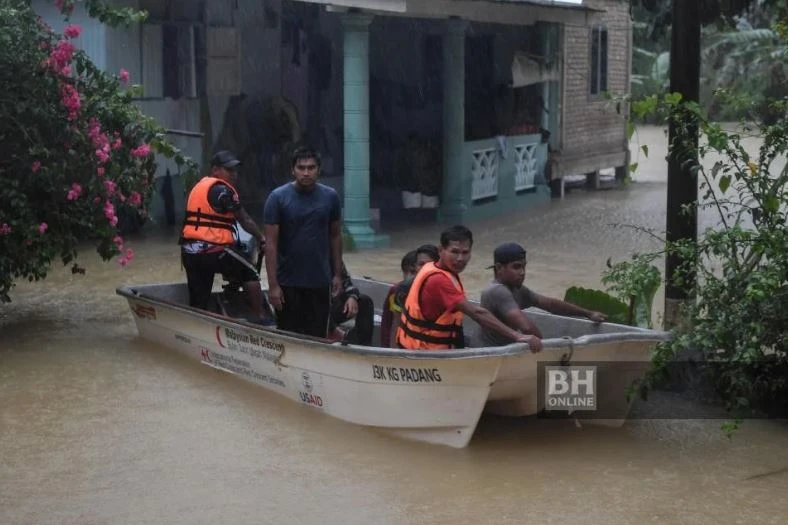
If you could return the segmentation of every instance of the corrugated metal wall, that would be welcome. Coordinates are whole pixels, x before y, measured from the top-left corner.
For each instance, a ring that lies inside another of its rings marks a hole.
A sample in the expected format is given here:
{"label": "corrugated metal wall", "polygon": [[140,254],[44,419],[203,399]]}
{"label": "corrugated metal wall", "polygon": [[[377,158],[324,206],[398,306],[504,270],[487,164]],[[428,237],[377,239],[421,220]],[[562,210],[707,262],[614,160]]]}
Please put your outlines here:
{"label": "corrugated metal wall", "polygon": [[[102,24],[88,16],[80,3],[78,3],[72,15],[70,23],[82,27],[82,33],[79,38],[74,40],[74,45],[78,48],[85,51],[97,67],[105,70],[107,66],[107,46],[106,27]],[[61,33],[66,25],[61,14],[53,4],[45,0],[33,0],[32,5],[37,14],[57,32]]]}

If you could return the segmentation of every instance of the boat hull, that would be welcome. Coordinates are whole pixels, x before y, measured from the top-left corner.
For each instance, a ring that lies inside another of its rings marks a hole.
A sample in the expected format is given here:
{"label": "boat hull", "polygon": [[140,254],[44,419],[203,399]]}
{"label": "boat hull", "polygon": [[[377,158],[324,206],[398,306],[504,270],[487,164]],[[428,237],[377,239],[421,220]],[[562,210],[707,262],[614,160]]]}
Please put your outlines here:
{"label": "boat hull", "polygon": [[[534,355],[525,344],[455,350],[420,351],[344,345],[324,339],[305,337],[249,323],[229,316],[191,308],[185,283],[120,287],[118,293],[127,298],[139,332],[143,338],[174,349],[204,365],[237,376],[290,399],[309,410],[403,438],[460,448],[468,445],[483,411],[506,416],[528,416],[538,414],[546,407],[539,394],[545,383],[539,381],[544,365],[564,364],[602,366],[615,363],[615,372],[598,381],[598,397],[605,401],[604,418],[589,418],[590,423],[622,424],[629,411],[626,388],[647,370],[652,347],[668,336],[663,332],[556,316],[538,311],[527,312],[544,333],[543,351]],[[376,305],[381,305],[390,285],[367,279],[354,279],[362,292],[370,295]],[[466,319],[467,334],[476,328],[471,320]],[[226,306],[228,296],[221,296]]]}
{"label": "boat hull", "polygon": [[[505,355],[484,411],[497,415],[517,417],[537,415],[545,409],[543,397],[539,396],[540,385],[544,388],[544,381],[539,382],[539,372],[544,373],[544,366],[560,364],[594,366],[608,372],[597,385],[597,395],[604,403],[604,417],[596,417],[586,412],[587,421],[593,424],[622,425],[632,405],[626,393],[634,381],[643,377],[650,365],[652,349],[660,342],[669,338],[669,333],[611,323],[594,323],[587,320],[553,315],[532,307],[524,312],[538,325],[544,336],[542,352],[535,354],[527,350]],[[368,294],[376,304],[383,304],[389,285],[372,280],[357,280],[362,292]],[[464,324],[465,333],[473,335],[478,329],[478,325],[466,317]],[[511,345],[522,349],[524,345]],[[554,411],[557,416],[562,411]]]}
{"label": "boat hull", "polygon": [[141,337],[177,351],[204,365],[239,377],[290,399],[312,411],[405,438],[460,448],[468,444],[483,410],[505,352],[482,354],[433,355],[384,349],[367,349],[289,336],[276,331],[144,296],[144,287],[138,287],[133,291],[125,288],[118,291],[127,298]]}

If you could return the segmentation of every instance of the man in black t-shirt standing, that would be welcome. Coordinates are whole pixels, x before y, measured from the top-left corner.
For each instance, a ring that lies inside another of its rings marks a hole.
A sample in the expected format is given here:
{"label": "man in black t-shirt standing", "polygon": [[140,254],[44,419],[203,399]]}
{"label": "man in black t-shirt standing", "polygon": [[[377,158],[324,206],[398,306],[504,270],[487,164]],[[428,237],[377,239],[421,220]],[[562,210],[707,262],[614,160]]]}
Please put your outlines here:
{"label": "man in black t-shirt standing", "polygon": [[268,299],[277,312],[277,325],[280,329],[323,338],[327,336],[331,298],[342,291],[342,263],[341,206],[339,197],[334,189],[316,182],[320,172],[320,158],[316,152],[308,148],[298,148],[292,156],[292,173],[294,181],[275,189],[269,196],[265,204],[264,217],[266,239],[266,269],[269,285]]}

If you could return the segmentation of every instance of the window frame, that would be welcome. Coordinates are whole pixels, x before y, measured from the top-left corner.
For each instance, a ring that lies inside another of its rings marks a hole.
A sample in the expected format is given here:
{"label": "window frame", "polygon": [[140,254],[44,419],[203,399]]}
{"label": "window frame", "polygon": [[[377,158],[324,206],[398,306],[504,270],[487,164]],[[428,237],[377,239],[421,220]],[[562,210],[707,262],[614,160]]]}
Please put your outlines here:
{"label": "window frame", "polygon": [[[606,25],[600,24],[589,29],[589,76],[587,90],[589,100],[602,98],[604,93],[609,91],[609,62],[610,36],[609,31]],[[594,50],[596,46],[597,56],[594,56]],[[596,83],[596,92],[594,89]]]}

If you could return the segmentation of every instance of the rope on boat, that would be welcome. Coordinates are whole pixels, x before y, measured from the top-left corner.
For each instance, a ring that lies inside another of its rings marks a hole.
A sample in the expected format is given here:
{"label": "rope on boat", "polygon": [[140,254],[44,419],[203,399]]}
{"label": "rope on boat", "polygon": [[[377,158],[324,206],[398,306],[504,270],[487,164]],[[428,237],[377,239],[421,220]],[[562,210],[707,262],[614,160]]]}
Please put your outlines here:
{"label": "rope on boat", "polygon": [[574,339],[569,336],[565,336],[561,337],[568,342],[569,348],[569,354],[565,353],[561,358],[561,366],[568,366],[570,363],[573,356],[574,350]]}

